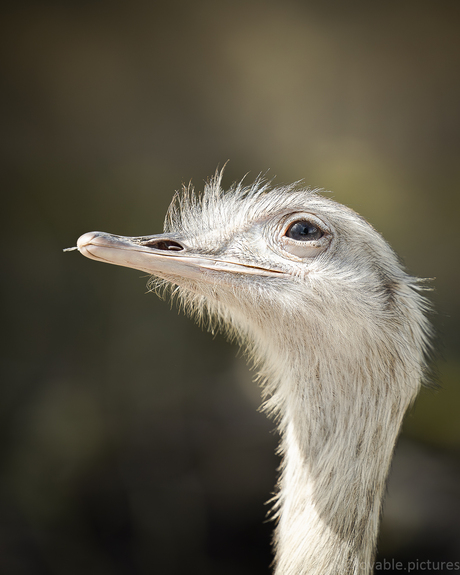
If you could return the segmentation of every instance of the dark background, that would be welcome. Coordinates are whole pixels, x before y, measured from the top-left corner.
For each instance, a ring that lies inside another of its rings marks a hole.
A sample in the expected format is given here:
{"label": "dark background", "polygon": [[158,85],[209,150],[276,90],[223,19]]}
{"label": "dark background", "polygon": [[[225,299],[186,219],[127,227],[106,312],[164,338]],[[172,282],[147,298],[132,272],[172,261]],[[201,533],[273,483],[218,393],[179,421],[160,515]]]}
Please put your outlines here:
{"label": "dark background", "polygon": [[460,413],[459,302],[460,62],[458,2],[320,2],[282,1],[110,2],[103,0],[91,2],[16,2],[3,9],[1,19],[0,154],[2,186],[3,315],[1,420],[0,573],[7,575],[256,574],[269,572],[271,523],[264,522],[277,470],[275,425],[257,411],[261,395],[236,347],[205,332],[146,290],[146,278],[139,272],[100,264],[61,250],[74,245],[79,234],[95,229],[126,235],[158,234],[173,192],[191,179],[198,188],[226,160],[225,186],[249,173],[247,181],[268,170],[279,184],[304,179],[307,184],[332,190],[334,198],[361,213],[389,240],[414,275],[433,278],[438,357],[435,363],[440,391],[424,390],[406,422],[393,467],[379,545],[380,560],[460,560]]}

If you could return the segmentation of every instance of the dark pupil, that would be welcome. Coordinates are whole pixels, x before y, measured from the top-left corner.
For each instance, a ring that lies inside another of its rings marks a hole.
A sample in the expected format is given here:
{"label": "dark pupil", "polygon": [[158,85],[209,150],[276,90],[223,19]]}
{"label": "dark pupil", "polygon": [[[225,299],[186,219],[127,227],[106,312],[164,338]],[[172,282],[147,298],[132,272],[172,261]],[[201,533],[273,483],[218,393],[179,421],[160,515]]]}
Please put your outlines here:
{"label": "dark pupil", "polygon": [[300,241],[308,241],[320,239],[323,234],[322,231],[309,221],[299,221],[292,224],[288,230],[286,236],[292,239]]}

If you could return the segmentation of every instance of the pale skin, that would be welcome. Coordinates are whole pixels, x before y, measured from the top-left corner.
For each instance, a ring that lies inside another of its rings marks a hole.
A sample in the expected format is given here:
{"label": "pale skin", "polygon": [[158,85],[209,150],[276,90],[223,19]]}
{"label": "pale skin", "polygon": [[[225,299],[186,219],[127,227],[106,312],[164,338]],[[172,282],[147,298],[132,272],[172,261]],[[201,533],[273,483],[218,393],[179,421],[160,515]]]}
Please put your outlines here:
{"label": "pale skin", "polygon": [[174,201],[166,218],[164,234],[129,239],[100,232],[88,232],[78,239],[78,250],[90,259],[132,268],[151,274],[160,286],[169,286],[179,294],[184,309],[199,317],[213,317],[245,346],[260,369],[266,401],[265,410],[277,416],[284,460],[275,507],[278,523],[275,536],[275,575],[368,575],[372,570],[383,494],[393,452],[405,412],[415,398],[423,379],[431,326],[426,319],[427,302],[419,293],[419,282],[405,273],[393,251],[377,232],[354,211],[296,185],[272,189],[260,181],[245,189],[239,184],[226,193],[221,190],[221,173],[210,180],[200,201],[188,190]]}

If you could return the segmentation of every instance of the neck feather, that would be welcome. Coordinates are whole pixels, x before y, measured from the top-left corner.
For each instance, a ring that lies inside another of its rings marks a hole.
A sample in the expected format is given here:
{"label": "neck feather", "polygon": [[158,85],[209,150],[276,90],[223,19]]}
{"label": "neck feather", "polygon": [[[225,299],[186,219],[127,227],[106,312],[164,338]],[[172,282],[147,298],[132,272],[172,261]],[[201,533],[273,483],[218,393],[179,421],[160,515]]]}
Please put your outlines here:
{"label": "neck feather", "polygon": [[256,362],[260,366],[266,394],[270,397],[265,404],[266,411],[275,414],[281,431],[281,452],[284,457],[277,501],[275,508],[277,517],[275,575],[368,575],[372,570],[383,496],[392,456],[404,415],[420,388],[425,363],[424,356],[431,328],[423,315],[426,304],[409,285],[400,284],[399,299],[390,310],[375,296],[366,301],[361,290],[350,290],[347,306],[329,294],[311,290],[303,307],[300,293],[282,292],[283,305],[273,298],[269,307],[257,307],[258,300],[236,300],[224,320],[230,321],[249,347]]}
{"label": "neck feather", "polygon": [[[276,535],[276,575],[368,575],[372,570],[382,501],[393,452],[404,414],[418,390],[419,382],[394,368],[391,376],[377,372],[372,376],[369,370],[335,373],[336,380],[322,377],[320,365],[316,369],[313,377],[311,368],[306,367],[280,382],[274,397],[277,405],[283,405],[279,412],[282,437],[281,448],[284,458],[277,509],[278,525]],[[397,375],[401,378],[397,383],[394,379]]]}

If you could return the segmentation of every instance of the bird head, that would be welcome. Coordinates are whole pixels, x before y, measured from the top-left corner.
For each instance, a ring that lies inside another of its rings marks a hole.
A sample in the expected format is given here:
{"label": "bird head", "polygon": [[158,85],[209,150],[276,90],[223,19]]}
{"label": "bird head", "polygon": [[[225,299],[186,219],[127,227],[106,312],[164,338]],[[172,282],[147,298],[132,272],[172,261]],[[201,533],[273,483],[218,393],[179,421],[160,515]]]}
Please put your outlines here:
{"label": "bird head", "polygon": [[260,343],[265,348],[303,352],[306,345],[319,356],[327,345],[333,357],[348,357],[348,364],[372,343],[374,348],[388,349],[401,339],[418,348],[428,327],[423,317],[424,299],[418,294],[416,281],[405,273],[394,252],[376,230],[354,211],[298,184],[274,188],[260,178],[251,186],[235,185],[225,193],[221,187],[221,172],[207,183],[202,197],[189,188],[176,195],[167,214],[164,233],[150,236],[124,237],[98,232],[86,233],[78,239],[78,248],[83,255],[96,260],[141,270],[156,278],[152,284],[158,286],[158,280],[178,293],[185,308],[202,316],[204,309],[239,336]]}

